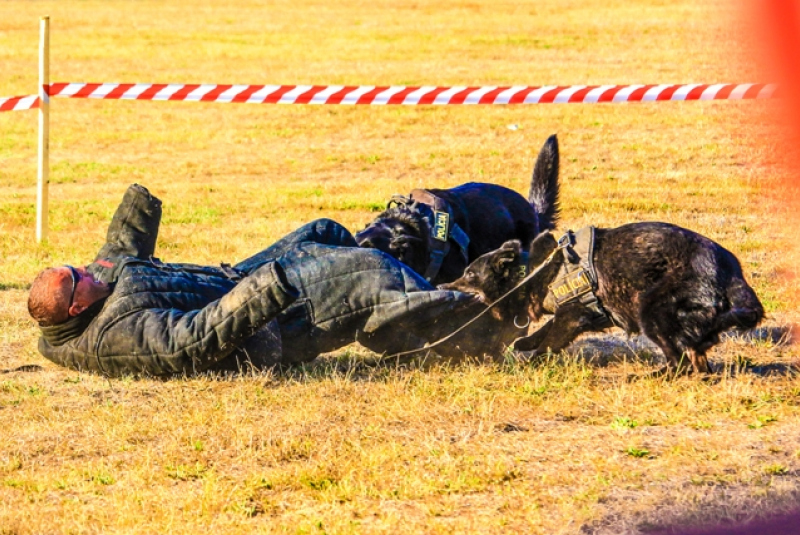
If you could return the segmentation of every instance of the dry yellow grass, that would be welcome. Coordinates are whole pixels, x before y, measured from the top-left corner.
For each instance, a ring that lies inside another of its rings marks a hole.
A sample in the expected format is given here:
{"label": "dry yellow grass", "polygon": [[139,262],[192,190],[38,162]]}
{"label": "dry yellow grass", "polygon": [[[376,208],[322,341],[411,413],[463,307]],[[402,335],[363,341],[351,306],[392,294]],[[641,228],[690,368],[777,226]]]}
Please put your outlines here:
{"label": "dry yellow grass", "polygon": [[[450,532],[613,533],[642,531],[653,525],[710,522],[787,508],[800,496],[800,382],[786,370],[799,354],[783,335],[797,318],[798,283],[789,276],[800,259],[794,242],[794,218],[771,128],[763,120],[773,103],[741,102],[503,107],[322,107],[58,100],[52,104],[51,240],[47,245],[34,245],[36,112],[0,113],[0,368],[43,367],[0,375],[0,533],[116,533],[277,532],[300,533]],[[588,337],[543,366],[473,364],[405,369],[366,368],[357,346],[281,376],[111,381],[54,367],[35,352],[37,332],[25,313],[26,285],[42,267],[90,258],[101,244],[110,217],[127,184],[141,182],[166,202],[158,252],[164,260],[217,263],[242,259],[309,219],[330,216],[355,230],[364,225],[393,193],[483,179],[526,192],[534,157],[546,136],[560,135],[563,228],[657,219],[691,227],[736,252],[770,317],[755,334],[727,338],[710,356],[724,371],[708,382],[697,378],[627,381],[628,375],[652,369],[652,346],[620,335]],[[0,96],[35,92],[38,17],[52,16],[52,81],[226,83],[464,84],[691,83],[762,81],[752,62],[736,60],[753,38],[738,30],[735,3],[720,1],[336,1],[235,2],[4,2],[0,8]]]}

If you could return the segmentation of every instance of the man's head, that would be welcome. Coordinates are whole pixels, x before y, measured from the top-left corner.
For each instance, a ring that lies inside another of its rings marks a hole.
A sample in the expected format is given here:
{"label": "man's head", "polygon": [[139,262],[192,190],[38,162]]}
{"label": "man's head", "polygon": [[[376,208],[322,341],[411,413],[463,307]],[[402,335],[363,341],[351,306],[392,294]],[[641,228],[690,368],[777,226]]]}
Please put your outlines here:
{"label": "man's head", "polygon": [[96,281],[92,275],[83,267],[63,266],[44,270],[33,281],[28,301],[28,310],[32,318],[38,322],[40,326],[49,326],[62,323],[75,316],[80,314],[96,302],[110,295],[111,290],[108,284]]}

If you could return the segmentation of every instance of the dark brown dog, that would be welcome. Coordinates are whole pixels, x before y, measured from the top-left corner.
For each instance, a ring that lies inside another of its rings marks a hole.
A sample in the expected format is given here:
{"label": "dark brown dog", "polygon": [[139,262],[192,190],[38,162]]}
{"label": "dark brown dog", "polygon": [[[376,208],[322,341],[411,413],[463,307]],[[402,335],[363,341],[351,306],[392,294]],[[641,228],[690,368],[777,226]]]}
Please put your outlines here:
{"label": "dark brown dog", "polygon": [[559,158],[557,137],[553,134],[544,144],[537,159],[532,176],[528,201],[515,191],[498,185],[482,183],[469,183],[450,189],[413,190],[409,197],[394,196],[385,211],[354,236],[361,247],[376,248],[402,261],[435,285],[456,280],[472,260],[498,247],[507,240],[516,239],[529,243],[542,231],[554,228],[558,217],[558,180]]}
{"label": "dark brown dog", "polygon": [[[515,350],[533,350],[535,355],[562,350],[581,333],[601,330],[614,324],[629,333],[642,333],[661,348],[671,369],[678,369],[684,356],[688,357],[695,371],[707,373],[711,370],[704,353],[718,342],[720,333],[733,328],[745,330],[754,328],[763,317],[763,306],[744,278],[739,262],[734,255],[718,244],[692,231],[666,223],[649,222],[630,224],[611,229],[582,229],[576,243],[570,233],[557,242],[550,232],[543,233],[531,244],[528,263],[523,262],[520,241],[509,241],[498,249],[482,256],[469,266],[462,277],[442,288],[472,293],[488,304],[493,302],[517,285],[534,266],[539,270],[521,288],[497,305],[496,317],[508,322],[517,316],[527,316],[537,321],[544,313],[555,314],[540,330],[515,342]],[[563,269],[568,265],[575,270],[565,277]],[[580,243],[588,244],[593,237],[593,251]]]}

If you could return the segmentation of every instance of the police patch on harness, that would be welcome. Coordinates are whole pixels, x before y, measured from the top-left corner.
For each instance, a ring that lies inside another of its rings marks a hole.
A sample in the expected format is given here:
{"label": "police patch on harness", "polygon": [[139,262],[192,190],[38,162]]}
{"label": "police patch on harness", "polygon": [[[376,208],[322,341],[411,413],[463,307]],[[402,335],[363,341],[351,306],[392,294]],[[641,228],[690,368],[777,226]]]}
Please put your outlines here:
{"label": "police patch on harness", "polygon": [[448,232],[450,215],[446,212],[440,211],[434,211],[434,220],[433,237],[438,240],[445,242],[447,242],[449,234]]}
{"label": "police patch on harness", "polygon": [[557,306],[592,291],[592,284],[586,270],[580,269],[567,274],[558,279],[552,284],[549,287],[555,298]]}

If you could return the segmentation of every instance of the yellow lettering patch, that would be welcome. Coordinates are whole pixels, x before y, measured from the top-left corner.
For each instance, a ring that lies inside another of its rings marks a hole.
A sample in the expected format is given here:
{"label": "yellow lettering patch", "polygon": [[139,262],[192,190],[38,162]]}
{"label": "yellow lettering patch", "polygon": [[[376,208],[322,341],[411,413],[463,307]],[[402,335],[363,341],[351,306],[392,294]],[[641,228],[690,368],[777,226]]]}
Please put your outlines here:
{"label": "yellow lettering patch", "polygon": [[561,304],[577,297],[591,291],[591,283],[585,270],[579,270],[560,278],[550,285],[550,289],[554,296],[557,306]]}
{"label": "yellow lettering patch", "polygon": [[435,217],[433,233],[433,237],[438,240],[446,242],[448,240],[449,216],[448,212],[435,211],[434,214]]}

